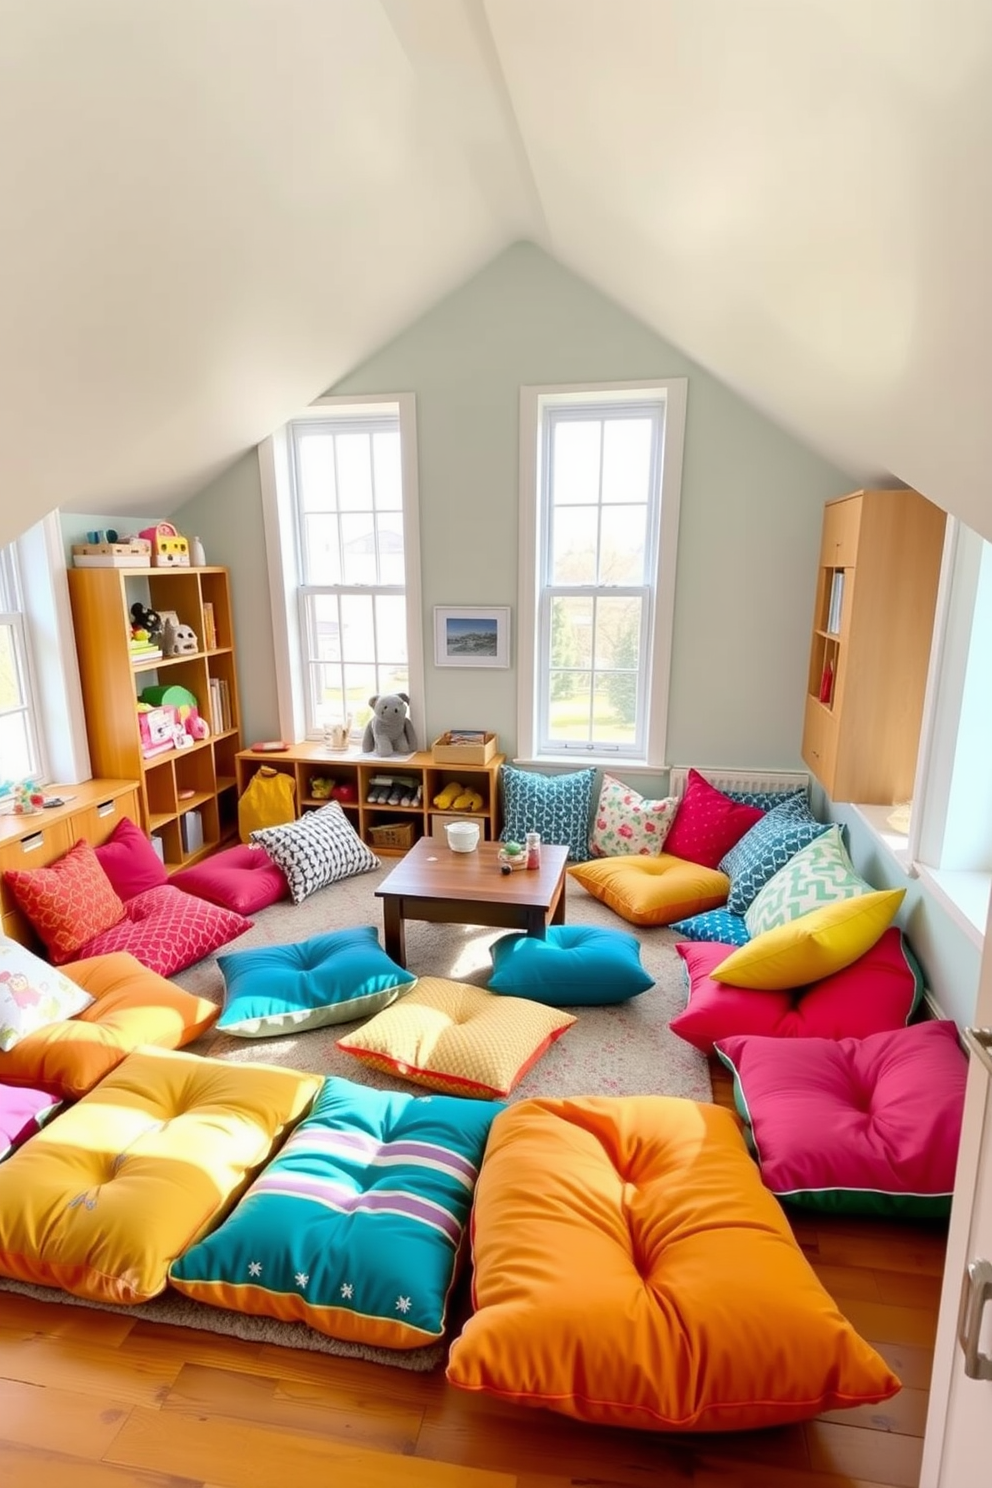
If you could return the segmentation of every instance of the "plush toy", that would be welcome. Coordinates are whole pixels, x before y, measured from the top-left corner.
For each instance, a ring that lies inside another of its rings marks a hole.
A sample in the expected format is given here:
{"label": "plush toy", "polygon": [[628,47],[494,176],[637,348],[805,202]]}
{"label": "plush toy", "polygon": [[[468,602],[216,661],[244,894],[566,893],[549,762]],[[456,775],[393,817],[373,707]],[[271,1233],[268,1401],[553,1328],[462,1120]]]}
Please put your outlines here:
{"label": "plush toy", "polygon": [[341,803],[354,803],[357,799],[357,791],[355,785],[349,781],[342,781],[332,785],[330,794],[332,799]]}
{"label": "plush toy", "polygon": [[387,756],[397,753],[414,753],[417,746],[412,724],[408,714],[409,696],[403,693],[378,696],[374,695],[368,700],[374,714],[364,729],[362,747],[364,752]]}
{"label": "plush toy", "polygon": [[131,607],[130,611],[132,622],[132,638],[156,642],[162,633],[162,622],[159,613],[140,602],[135,602]]}
{"label": "plush toy", "polygon": [[311,795],[313,799],[321,800],[330,799],[333,785],[333,781],[327,778],[326,777],[311,777],[310,784]]}

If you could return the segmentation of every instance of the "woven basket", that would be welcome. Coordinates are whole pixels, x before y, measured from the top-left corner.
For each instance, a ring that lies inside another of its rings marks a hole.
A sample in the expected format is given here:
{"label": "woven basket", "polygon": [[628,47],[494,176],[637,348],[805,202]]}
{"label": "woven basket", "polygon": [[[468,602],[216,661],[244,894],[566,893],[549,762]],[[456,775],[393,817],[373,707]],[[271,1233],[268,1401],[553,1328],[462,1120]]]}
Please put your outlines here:
{"label": "woven basket", "polygon": [[415,829],[412,821],[369,827],[367,833],[372,845],[379,848],[396,848],[409,849],[413,845],[415,838]]}

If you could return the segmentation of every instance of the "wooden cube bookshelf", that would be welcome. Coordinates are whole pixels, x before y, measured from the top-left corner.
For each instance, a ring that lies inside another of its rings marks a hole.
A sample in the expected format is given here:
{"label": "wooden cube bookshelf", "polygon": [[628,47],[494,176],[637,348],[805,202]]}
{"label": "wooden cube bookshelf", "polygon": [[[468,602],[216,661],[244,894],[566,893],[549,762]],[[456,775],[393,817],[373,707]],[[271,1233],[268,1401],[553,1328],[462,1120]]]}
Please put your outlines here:
{"label": "wooden cube bookshelf", "polygon": [[[240,721],[228,571],[222,567],[178,569],[72,568],[68,576],[92,767],[99,776],[137,778],[143,827],[161,840],[169,872],[200,859],[237,836],[237,756],[240,745]],[[148,758],[143,755],[137,712],[138,695],[146,686],[180,684],[196,696],[198,711],[210,726],[210,737],[181,750],[173,748]],[[197,652],[146,661],[136,660],[130,651],[131,607],[137,600],[161,612],[172,611],[197,634]],[[195,808],[203,819],[203,845],[192,852],[185,850],[182,816]],[[218,717],[210,681],[225,682],[230,718]],[[206,649],[205,606],[211,607],[213,648]]]}

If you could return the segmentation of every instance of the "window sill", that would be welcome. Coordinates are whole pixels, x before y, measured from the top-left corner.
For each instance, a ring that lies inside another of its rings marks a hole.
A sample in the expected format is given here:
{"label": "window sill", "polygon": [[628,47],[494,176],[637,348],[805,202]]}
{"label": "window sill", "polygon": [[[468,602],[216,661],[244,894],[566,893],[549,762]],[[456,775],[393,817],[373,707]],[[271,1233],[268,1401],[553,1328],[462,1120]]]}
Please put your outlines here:
{"label": "window sill", "polygon": [[621,757],[570,755],[563,756],[515,757],[511,760],[514,766],[538,770],[543,767],[581,769],[600,768],[608,772],[621,772],[625,775],[639,774],[656,776],[668,773],[669,765],[653,765],[640,760],[628,760]]}
{"label": "window sill", "polygon": [[894,830],[888,823],[887,819],[893,810],[892,806],[861,804],[854,804],[853,809],[860,817],[876,839],[883,845],[895,860],[900,869],[909,876],[915,876],[915,870],[910,855],[908,837]]}
{"label": "window sill", "polygon": [[910,859],[908,837],[894,831],[886,821],[893,808],[886,806],[857,804],[853,808],[879,843],[885,847],[901,870],[909,876],[917,877],[924,888],[941,906],[954,922],[980,950],[984,947],[992,886],[992,874],[971,871],[936,869]]}

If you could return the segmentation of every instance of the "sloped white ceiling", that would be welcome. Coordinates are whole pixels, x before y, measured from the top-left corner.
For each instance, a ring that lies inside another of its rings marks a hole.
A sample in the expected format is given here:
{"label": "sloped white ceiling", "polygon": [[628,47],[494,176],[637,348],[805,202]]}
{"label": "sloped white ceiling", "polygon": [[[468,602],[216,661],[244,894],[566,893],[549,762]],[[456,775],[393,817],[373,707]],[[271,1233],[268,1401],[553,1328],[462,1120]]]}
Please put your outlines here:
{"label": "sloped white ceiling", "polygon": [[131,0],[0,0],[0,541],[49,509],[156,514],[183,499],[515,239],[531,237],[858,479],[903,478],[992,537],[990,194],[992,6],[980,0],[608,0]]}

